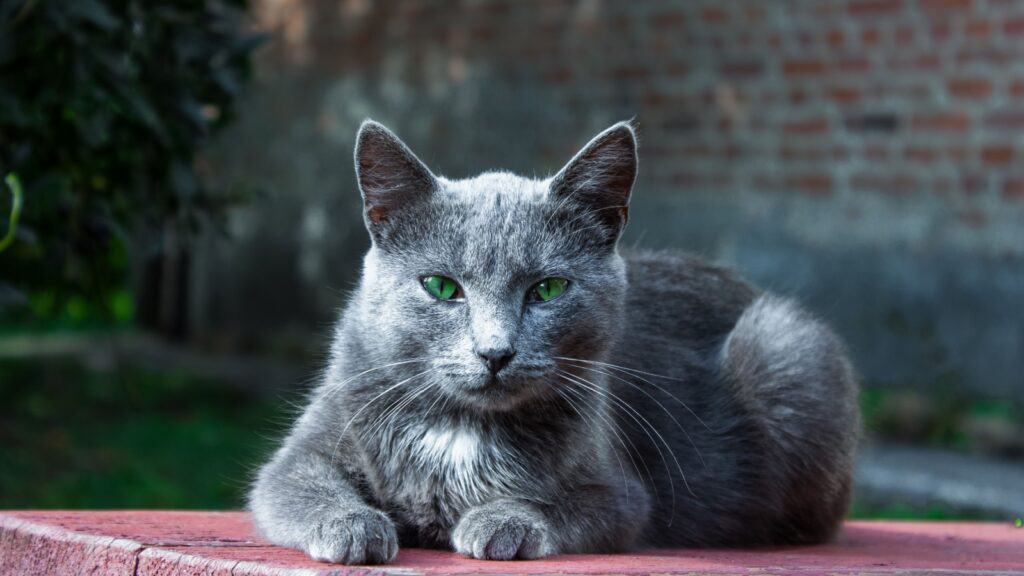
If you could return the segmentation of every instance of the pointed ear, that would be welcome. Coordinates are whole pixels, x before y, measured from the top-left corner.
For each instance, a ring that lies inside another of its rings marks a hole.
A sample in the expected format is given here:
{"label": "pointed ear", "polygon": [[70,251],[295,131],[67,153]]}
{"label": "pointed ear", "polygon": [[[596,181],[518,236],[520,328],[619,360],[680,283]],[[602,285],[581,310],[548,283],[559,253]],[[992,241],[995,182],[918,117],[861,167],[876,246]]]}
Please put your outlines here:
{"label": "pointed ear", "polygon": [[613,244],[624,228],[628,215],[628,202],[637,173],[637,147],[634,129],[629,122],[620,122],[603,131],[589,142],[552,180],[549,188],[553,199],[575,203],[606,227]]}
{"label": "pointed ear", "polygon": [[364,204],[364,218],[371,235],[376,238],[391,216],[398,210],[404,209],[430,196],[438,187],[437,179],[431,172],[399,138],[384,126],[372,120],[365,120],[358,130],[354,155],[356,175]]}

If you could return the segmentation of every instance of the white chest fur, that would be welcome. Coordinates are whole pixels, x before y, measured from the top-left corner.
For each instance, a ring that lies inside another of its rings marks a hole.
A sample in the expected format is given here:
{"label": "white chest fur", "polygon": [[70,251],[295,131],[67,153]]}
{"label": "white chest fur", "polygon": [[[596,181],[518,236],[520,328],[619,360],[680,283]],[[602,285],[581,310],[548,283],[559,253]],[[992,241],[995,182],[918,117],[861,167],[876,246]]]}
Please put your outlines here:
{"label": "white chest fur", "polygon": [[431,427],[424,430],[414,448],[419,454],[413,457],[428,466],[448,469],[454,471],[465,471],[476,467],[484,450],[479,433],[475,430],[463,427]]}
{"label": "white chest fur", "polygon": [[378,461],[377,483],[380,499],[396,504],[403,521],[411,525],[451,527],[461,514],[470,507],[530,490],[537,477],[527,473],[518,460],[522,457],[501,437],[468,425],[451,424],[424,426],[407,426],[394,429],[395,435],[384,438],[383,444],[390,448],[379,453],[387,456]]}

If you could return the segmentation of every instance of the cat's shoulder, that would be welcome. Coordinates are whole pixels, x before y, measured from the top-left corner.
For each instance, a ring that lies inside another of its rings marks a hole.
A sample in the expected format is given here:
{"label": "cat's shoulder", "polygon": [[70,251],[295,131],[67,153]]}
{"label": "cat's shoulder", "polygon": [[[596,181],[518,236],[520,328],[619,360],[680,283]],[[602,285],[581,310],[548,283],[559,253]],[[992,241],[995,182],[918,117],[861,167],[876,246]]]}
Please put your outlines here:
{"label": "cat's shoulder", "polygon": [[742,279],[737,272],[728,267],[710,262],[690,253],[676,250],[624,250],[621,254],[627,265],[627,272],[630,283],[640,282],[652,288],[670,291],[724,291],[736,298],[750,301],[756,294],[758,290]]}
{"label": "cat's shoulder", "polygon": [[[629,288],[627,297],[628,317],[644,325],[657,325],[667,322],[677,324],[672,332],[689,328],[712,329],[716,332],[728,329],[757,296],[760,290],[745,281],[733,269],[706,261],[694,255],[679,251],[661,250],[632,250],[621,252],[626,263]],[[696,333],[688,335],[698,337]]]}

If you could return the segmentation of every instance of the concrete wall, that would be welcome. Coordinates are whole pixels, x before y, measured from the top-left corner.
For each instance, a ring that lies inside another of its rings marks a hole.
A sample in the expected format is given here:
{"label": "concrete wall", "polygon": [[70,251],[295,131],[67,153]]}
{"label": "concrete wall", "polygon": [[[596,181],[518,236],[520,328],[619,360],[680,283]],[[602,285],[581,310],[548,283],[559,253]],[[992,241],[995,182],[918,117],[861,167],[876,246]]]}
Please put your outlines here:
{"label": "concrete wall", "polygon": [[538,175],[554,171],[595,132],[616,120],[635,117],[641,129],[641,169],[626,245],[685,248],[737,266],[759,284],[800,298],[833,323],[848,340],[862,372],[872,382],[930,389],[965,389],[1024,398],[1024,9],[1024,0],[756,0],[654,2],[465,0],[460,2],[256,0],[253,19],[274,36],[260,56],[258,79],[237,125],[210,156],[210,172],[223,179],[243,178],[268,190],[265,198],[234,217],[234,242],[209,241],[199,252],[194,298],[196,327],[266,335],[322,333],[358,273],[358,257],[366,245],[351,164],[352,133],[369,115],[395,128],[436,171],[454,178],[497,167]]}

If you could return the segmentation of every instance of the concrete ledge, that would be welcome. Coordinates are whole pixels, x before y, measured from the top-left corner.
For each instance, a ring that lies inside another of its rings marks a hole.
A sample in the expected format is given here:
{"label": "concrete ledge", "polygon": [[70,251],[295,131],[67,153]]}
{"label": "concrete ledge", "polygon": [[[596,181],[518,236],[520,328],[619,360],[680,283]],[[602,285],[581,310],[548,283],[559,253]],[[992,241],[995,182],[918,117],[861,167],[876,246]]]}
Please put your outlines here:
{"label": "concrete ledge", "polygon": [[1009,524],[885,522],[849,522],[835,543],[821,546],[760,550],[654,550],[622,555],[575,555],[528,562],[492,562],[469,560],[448,552],[403,549],[394,565],[382,567],[348,567],[315,562],[296,551],[276,547],[254,536],[247,514],[237,512],[122,511],[98,512],[74,511],[11,511],[0,513],[0,576],[62,575],[197,576],[338,576],[382,574],[411,575],[514,574],[620,574],[643,575],[688,574],[895,574],[946,573],[969,574],[1024,574],[1024,531]]}

